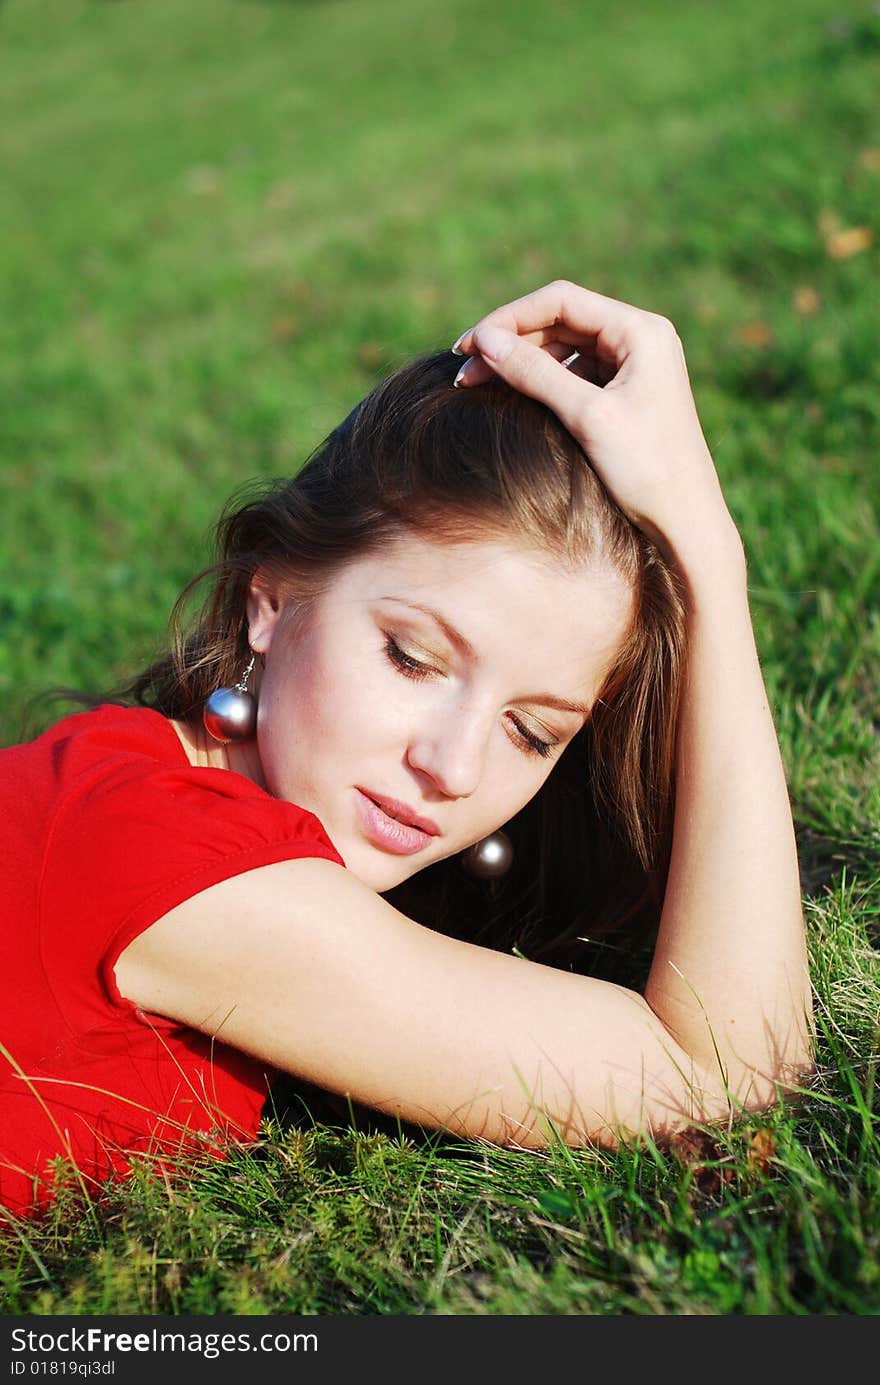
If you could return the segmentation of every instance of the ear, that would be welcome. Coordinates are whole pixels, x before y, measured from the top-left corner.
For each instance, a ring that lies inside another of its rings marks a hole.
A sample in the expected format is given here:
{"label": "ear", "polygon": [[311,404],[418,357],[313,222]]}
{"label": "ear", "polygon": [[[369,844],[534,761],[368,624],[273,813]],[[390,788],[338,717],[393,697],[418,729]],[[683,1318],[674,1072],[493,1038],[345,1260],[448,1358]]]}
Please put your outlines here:
{"label": "ear", "polygon": [[250,648],[256,653],[265,655],[269,649],[283,609],[283,601],[279,582],[267,569],[258,569],[251,580],[246,607]]}

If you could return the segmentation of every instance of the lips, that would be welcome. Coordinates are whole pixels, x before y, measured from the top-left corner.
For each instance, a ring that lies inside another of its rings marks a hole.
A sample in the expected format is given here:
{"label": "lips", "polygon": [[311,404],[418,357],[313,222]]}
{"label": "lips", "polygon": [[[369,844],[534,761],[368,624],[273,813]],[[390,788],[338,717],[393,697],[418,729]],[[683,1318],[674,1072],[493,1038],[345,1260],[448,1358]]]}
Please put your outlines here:
{"label": "lips", "polygon": [[431,820],[418,814],[406,804],[400,801],[360,789],[359,791],[380,808],[386,815],[407,826],[413,827],[426,834],[432,836],[440,836],[440,828]]}
{"label": "lips", "polygon": [[362,832],[372,845],[385,852],[395,855],[411,855],[423,850],[429,846],[433,838],[440,835],[439,828],[429,819],[423,818],[407,805],[385,796],[374,796],[358,788],[356,792],[357,809]]}

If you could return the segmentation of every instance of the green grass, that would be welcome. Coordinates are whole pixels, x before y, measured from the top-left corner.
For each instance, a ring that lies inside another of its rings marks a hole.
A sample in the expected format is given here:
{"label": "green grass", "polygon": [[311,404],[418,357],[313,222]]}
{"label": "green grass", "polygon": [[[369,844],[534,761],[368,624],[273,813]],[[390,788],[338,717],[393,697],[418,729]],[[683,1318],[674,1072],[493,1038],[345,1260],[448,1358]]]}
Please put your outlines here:
{"label": "green grass", "polygon": [[[160,641],[176,591],[208,554],[210,524],[228,492],[250,477],[289,473],[376,380],[401,359],[448,342],[495,303],[561,274],[672,316],[682,333],[705,429],[749,555],[752,611],[795,808],[821,1032],[819,1081],[803,1100],[678,1150],[530,1154],[484,1149],[340,1112],[308,1092],[285,1119],[268,1121],[260,1147],[183,1173],[173,1188],[144,1174],[89,1209],[65,1197],[43,1222],[12,1226],[0,1238],[0,1312],[53,1313],[859,1314],[880,1312],[876,1066],[880,976],[880,552],[878,274],[880,14],[866,0],[618,5],[522,0],[370,0],[150,0],[8,0],[0,11],[0,683],[3,743],[21,734],[29,697],[52,684],[107,688],[141,665]],[[863,227],[874,235],[865,249],[840,257],[835,232]]]}

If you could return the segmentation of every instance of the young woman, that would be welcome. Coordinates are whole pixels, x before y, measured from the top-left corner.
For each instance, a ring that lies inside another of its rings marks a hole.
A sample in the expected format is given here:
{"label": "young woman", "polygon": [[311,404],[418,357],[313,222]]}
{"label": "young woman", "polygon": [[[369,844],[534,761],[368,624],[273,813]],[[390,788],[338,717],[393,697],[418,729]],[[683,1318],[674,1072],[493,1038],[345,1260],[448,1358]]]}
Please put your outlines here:
{"label": "young woman", "polygon": [[[0,1187],[6,1207],[24,1211],[50,1195],[56,1169],[71,1162],[88,1189],[133,1161],[254,1136],[273,1076],[284,1071],[409,1122],[530,1149],[552,1140],[605,1144],[767,1105],[811,1068],[811,1007],[793,830],[786,785],[750,626],[744,555],[698,422],[679,340],[668,321],[561,281],[490,313],[448,351],[401,369],[360,405],[291,482],[224,516],[212,590],[198,626],[132,684],[127,701],[70,715],[36,740],[0,753],[4,970],[0,982]],[[577,960],[578,938],[616,930],[622,939],[658,926],[645,994],[550,963]]]}

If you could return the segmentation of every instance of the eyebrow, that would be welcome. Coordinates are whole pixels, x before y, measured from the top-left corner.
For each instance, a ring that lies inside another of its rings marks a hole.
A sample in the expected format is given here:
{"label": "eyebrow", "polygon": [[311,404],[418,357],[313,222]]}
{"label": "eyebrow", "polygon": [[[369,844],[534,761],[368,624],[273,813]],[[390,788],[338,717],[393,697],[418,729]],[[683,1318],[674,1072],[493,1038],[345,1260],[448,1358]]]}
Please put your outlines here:
{"label": "eyebrow", "polygon": [[[380,599],[408,606],[435,621],[451,644],[468,658],[475,661],[477,657],[476,651],[469,641],[434,608],[411,600],[392,596],[386,596]],[[588,721],[591,711],[590,707],[584,703],[563,698],[551,693],[542,693],[521,699],[522,701],[577,715]]]}

